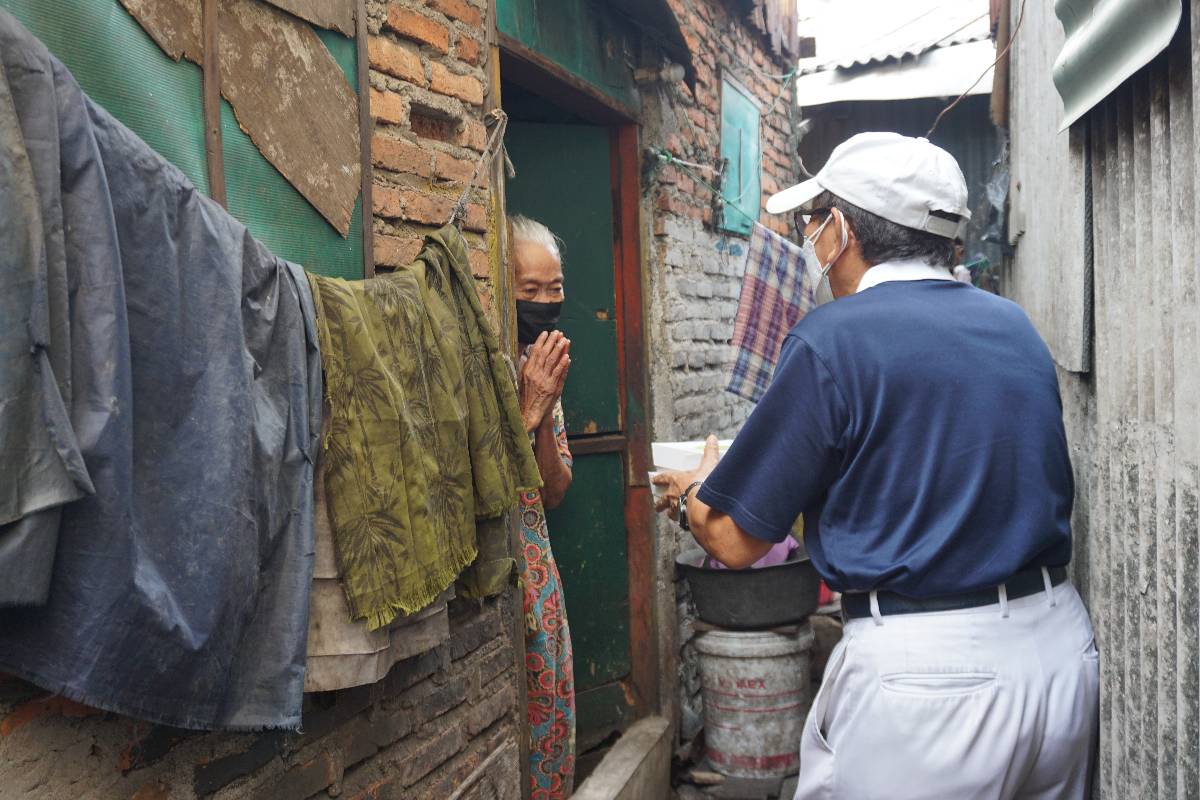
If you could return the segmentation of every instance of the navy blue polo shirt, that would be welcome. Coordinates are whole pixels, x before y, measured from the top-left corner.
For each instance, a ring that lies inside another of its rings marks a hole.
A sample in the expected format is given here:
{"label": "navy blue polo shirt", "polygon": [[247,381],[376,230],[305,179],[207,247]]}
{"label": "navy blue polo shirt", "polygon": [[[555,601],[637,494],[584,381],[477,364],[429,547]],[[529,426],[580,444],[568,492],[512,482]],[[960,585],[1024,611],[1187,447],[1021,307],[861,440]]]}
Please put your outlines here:
{"label": "navy blue polo shirt", "polygon": [[833,589],[844,591],[887,589],[912,597],[931,597],[995,586],[1025,568],[1067,564],[1071,551],[1070,520],[1074,490],[1056,373],[1048,350],[1023,311],[1014,303],[955,280],[918,280],[885,282],[812,310],[786,337],[771,385],[717,467],[698,491],[700,500],[731,516],[749,535],[780,542],[803,512],[806,547],[817,569]]}

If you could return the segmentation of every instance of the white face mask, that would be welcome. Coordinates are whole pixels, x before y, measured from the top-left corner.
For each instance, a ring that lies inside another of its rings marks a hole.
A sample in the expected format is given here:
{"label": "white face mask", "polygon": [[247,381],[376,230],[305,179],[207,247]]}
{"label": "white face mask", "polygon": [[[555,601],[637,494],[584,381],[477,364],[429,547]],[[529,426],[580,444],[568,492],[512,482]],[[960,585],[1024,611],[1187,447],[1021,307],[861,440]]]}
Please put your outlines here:
{"label": "white face mask", "polygon": [[[814,286],[814,305],[819,306],[835,299],[829,280],[829,273],[832,267],[844,252],[848,243],[848,232],[842,212],[835,207],[812,235],[805,238],[802,244],[803,253],[810,280]],[[820,265],[815,250],[815,243],[825,228],[834,219],[834,214],[838,214],[841,231],[841,240],[839,249],[828,264]]]}

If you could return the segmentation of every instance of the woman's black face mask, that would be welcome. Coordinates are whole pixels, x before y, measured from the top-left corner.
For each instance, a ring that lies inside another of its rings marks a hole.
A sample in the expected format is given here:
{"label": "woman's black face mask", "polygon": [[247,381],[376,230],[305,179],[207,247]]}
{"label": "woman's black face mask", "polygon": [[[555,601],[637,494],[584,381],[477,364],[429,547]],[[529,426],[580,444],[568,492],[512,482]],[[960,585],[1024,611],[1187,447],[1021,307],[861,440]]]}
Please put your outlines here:
{"label": "woman's black face mask", "polygon": [[525,345],[534,343],[541,333],[547,333],[555,329],[560,317],[562,302],[547,303],[521,300],[516,300],[517,314],[517,330],[519,343]]}

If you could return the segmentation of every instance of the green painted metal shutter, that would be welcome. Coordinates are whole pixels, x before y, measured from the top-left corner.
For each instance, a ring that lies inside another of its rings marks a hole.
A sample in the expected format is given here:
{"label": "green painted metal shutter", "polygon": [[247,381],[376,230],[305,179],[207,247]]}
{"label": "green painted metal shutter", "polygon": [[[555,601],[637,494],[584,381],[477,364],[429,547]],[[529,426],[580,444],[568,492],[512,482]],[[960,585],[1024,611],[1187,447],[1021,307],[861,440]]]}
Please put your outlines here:
{"label": "green painted metal shutter", "polygon": [[721,156],[727,166],[722,181],[722,195],[724,206],[721,222],[722,230],[748,236],[758,215],[761,199],[761,168],[760,109],[749,93],[726,77],[722,82],[721,113]]}

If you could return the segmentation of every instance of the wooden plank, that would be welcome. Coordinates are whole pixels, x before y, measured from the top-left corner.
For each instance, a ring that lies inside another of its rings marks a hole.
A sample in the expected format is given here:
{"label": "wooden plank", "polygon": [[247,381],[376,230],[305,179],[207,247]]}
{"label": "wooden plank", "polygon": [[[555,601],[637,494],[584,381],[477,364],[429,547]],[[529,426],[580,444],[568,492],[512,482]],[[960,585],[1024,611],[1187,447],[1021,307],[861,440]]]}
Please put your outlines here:
{"label": "wooden plank", "polygon": [[317,35],[308,26],[271,7],[252,0],[221,0],[220,18],[222,93],[230,101],[238,121],[262,153],[340,234],[347,236],[355,203],[360,190],[360,137],[358,99],[339,67]]}
{"label": "wooden plank", "polygon": [[319,27],[333,29],[348,37],[354,37],[356,33],[355,20],[364,18],[361,10],[356,14],[356,0],[262,0]]}
{"label": "wooden plank", "polygon": [[[217,29],[207,33],[213,44],[220,41],[220,64],[206,65],[201,3],[190,0],[122,0],[128,10],[169,56],[186,58],[219,75],[220,92],[231,104],[239,123],[261,152],[337,231],[346,237],[361,186],[362,158],[359,100],[330,53],[310,26],[258,0],[218,0]],[[207,127],[214,124],[211,109],[220,105],[206,97],[206,147],[210,145]]]}
{"label": "wooden plank", "polygon": [[622,415],[626,439],[625,514],[630,592],[631,677],[637,716],[646,716],[659,708],[661,689],[657,667],[659,656],[655,620],[655,521],[647,474],[650,468],[649,435],[647,422],[648,376],[643,312],[642,267],[640,247],[640,164],[639,133],[636,124],[613,128],[611,140],[611,161],[613,192],[614,254],[617,275],[618,351],[621,357]]}
{"label": "wooden plank", "polygon": [[373,134],[373,119],[370,108],[370,67],[368,53],[369,32],[364,0],[357,0],[356,20],[357,74],[360,174],[361,185],[360,191],[362,214],[362,234],[364,277],[370,278],[375,276],[375,266],[373,240],[373,170],[371,162],[371,142]]}
{"label": "wooden plank", "polygon": [[1171,422],[1170,452],[1166,456],[1171,478],[1170,490],[1163,502],[1169,509],[1160,531],[1167,546],[1160,546],[1160,616],[1166,631],[1158,683],[1165,689],[1160,696],[1160,746],[1159,781],[1164,799],[1180,796],[1182,786],[1180,762],[1182,711],[1179,695],[1181,668],[1180,583],[1189,579],[1178,561],[1183,539],[1180,535],[1179,492],[1180,464],[1176,447],[1180,391],[1193,379],[1197,371],[1187,366],[1194,361],[1194,350],[1188,349],[1186,339],[1181,341],[1180,316],[1188,314],[1181,295],[1182,274],[1191,268],[1194,257],[1194,212],[1193,142],[1191,112],[1190,45],[1182,36],[1168,51],[1170,198],[1168,221],[1170,240],[1169,270],[1166,289],[1176,304],[1175,312],[1167,321],[1171,341],[1171,361],[1166,368],[1173,374],[1169,399]]}
{"label": "wooden plank", "polygon": [[184,58],[195,63],[201,63],[204,51],[204,36],[202,22],[202,7],[200,3],[187,0],[121,0],[122,4],[166,54],[177,61]]}
{"label": "wooden plank", "polygon": [[[1168,76],[1163,68],[1149,71],[1150,141],[1151,175],[1156,190],[1151,195],[1151,233],[1153,317],[1151,334],[1157,345],[1151,351],[1154,375],[1153,412],[1154,423],[1148,444],[1147,466],[1154,478],[1148,489],[1148,502],[1153,511],[1153,540],[1148,542],[1144,568],[1148,574],[1143,599],[1143,643],[1152,642],[1153,667],[1146,670],[1148,690],[1145,730],[1147,761],[1145,775],[1159,797],[1169,797],[1164,765],[1167,749],[1174,747],[1174,627],[1173,588],[1174,509],[1173,492],[1173,347],[1169,339],[1171,311],[1171,213],[1170,204],[1172,180],[1169,121]],[[1145,659],[1149,648],[1142,648]],[[1173,766],[1169,782],[1173,785]],[[1165,56],[1159,60],[1165,68]]]}
{"label": "wooden plank", "polygon": [[1129,781],[1146,790],[1148,800],[1154,796],[1147,763],[1153,756],[1150,750],[1153,687],[1148,682],[1147,654],[1154,644],[1145,626],[1148,604],[1143,598],[1150,579],[1145,566],[1155,535],[1153,528],[1154,512],[1148,505],[1154,485],[1147,445],[1153,430],[1154,367],[1152,322],[1153,306],[1153,273],[1157,268],[1152,254],[1151,191],[1153,177],[1151,159],[1149,87],[1146,72],[1142,71],[1131,80],[1128,89],[1132,97],[1134,191],[1130,196],[1133,202],[1133,269],[1128,284],[1128,299],[1133,301],[1131,349],[1135,367],[1135,434],[1127,463],[1130,476],[1129,511],[1134,524],[1128,555],[1127,605],[1129,702],[1132,712],[1129,716],[1126,746],[1130,761]]}
{"label": "wooden plank", "polygon": [[[220,121],[221,109],[221,93],[219,59],[209,58],[203,60],[202,76],[204,130],[207,170],[210,196],[222,206],[226,206],[226,188],[224,162],[223,140]],[[203,0],[203,53],[219,53],[219,0]]]}
{"label": "wooden plank", "polygon": [[[491,310],[503,348],[516,363],[517,356],[514,286],[515,269],[509,250],[505,192],[506,175],[503,158],[494,158],[488,166],[490,181],[488,241],[492,305]],[[517,700],[516,719],[521,798],[529,800],[532,790],[530,755],[531,741],[528,732],[528,693],[526,659],[524,594],[519,584],[513,587],[508,597],[513,610],[510,632],[514,655],[514,677]],[[486,114],[502,107],[500,49],[497,38],[495,0],[488,0],[485,24],[487,62],[485,67],[488,78],[483,107]],[[509,548],[523,576],[525,570],[523,539],[518,514],[511,514]]]}
{"label": "wooden plank", "polygon": [[569,437],[569,445],[572,453],[577,456],[604,453],[617,453],[624,452],[627,444],[627,437],[623,434],[608,434],[606,435],[596,435],[573,437]]}
{"label": "wooden plank", "polygon": [[1200,225],[1200,206],[1195,196],[1200,186],[1200,168],[1196,164],[1200,135],[1200,68],[1194,37],[1200,29],[1200,4],[1192,0],[1190,18],[1188,47],[1171,61],[1173,80],[1190,82],[1190,87],[1178,87],[1178,96],[1191,102],[1179,104],[1177,125],[1180,159],[1173,167],[1191,176],[1191,185],[1176,194],[1179,225],[1173,285],[1176,307],[1174,326],[1175,344],[1176,497],[1177,641],[1176,663],[1178,668],[1177,797],[1200,797],[1200,595],[1197,577],[1200,573],[1200,538],[1197,531],[1200,506],[1200,376],[1195,353],[1200,352],[1200,335],[1197,331],[1200,311],[1197,301],[1199,258],[1197,236]]}
{"label": "wooden plank", "polygon": [[[1077,130],[1074,137],[1059,135],[1057,128],[1063,114],[1062,102],[1049,79],[1054,59],[1064,40],[1063,28],[1053,13],[1053,4],[1030,2],[1011,53],[1013,60],[1011,113],[1011,199],[1010,238],[1015,239],[1010,295],[1026,309],[1060,366],[1074,373],[1091,369],[1087,307],[1088,290],[1084,246],[1083,152]],[[1012,2],[1013,23],[1022,4]]]}

